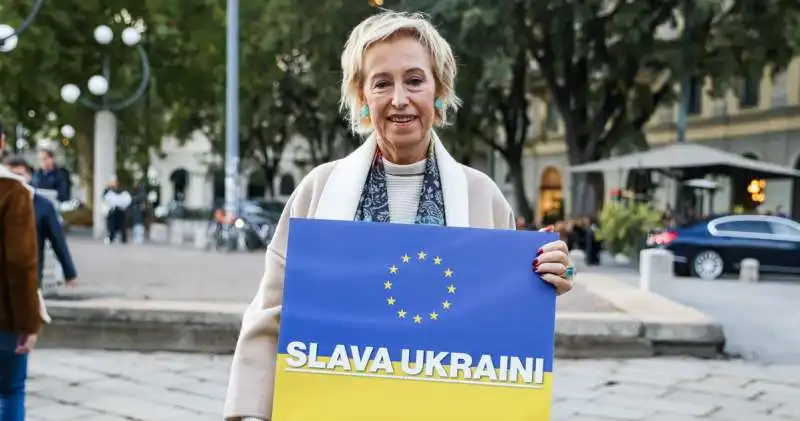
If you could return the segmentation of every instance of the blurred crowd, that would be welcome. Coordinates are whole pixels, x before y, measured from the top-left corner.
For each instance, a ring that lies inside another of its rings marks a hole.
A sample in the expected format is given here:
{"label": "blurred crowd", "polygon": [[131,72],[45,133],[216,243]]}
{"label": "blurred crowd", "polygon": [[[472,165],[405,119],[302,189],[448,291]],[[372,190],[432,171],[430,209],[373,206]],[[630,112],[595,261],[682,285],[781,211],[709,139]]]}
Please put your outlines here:
{"label": "blurred crowd", "polygon": [[599,226],[599,222],[595,216],[585,216],[580,218],[557,220],[544,220],[541,226],[527,223],[525,219],[521,217],[517,218],[517,230],[538,230],[552,225],[552,231],[558,233],[561,240],[565,241],[568,245],[570,250],[582,250],[586,255],[586,263],[589,265],[599,265],[600,261],[599,255],[602,249],[602,243],[598,238],[597,233]]}

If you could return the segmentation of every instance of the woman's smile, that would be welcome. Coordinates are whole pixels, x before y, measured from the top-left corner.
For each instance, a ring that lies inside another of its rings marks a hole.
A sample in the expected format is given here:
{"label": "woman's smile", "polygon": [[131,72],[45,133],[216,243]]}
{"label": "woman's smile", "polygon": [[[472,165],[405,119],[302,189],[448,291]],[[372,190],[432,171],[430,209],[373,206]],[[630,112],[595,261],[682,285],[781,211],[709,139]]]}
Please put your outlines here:
{"label": "woman's smile", "polygon": [[395,130],[405,130],[410,128],[419,120],[417,116],[413,115],[403,114],[396,114],[390,116],[387,118]]}

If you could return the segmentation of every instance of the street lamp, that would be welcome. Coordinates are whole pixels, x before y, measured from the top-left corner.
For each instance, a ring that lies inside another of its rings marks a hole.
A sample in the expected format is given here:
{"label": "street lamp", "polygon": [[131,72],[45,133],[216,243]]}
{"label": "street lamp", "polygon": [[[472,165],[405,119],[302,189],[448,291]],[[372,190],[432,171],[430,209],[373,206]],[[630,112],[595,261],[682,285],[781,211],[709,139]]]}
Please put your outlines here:
{"label": "street lamp", "polygon": [[[100,103],[96,102],[82,95],[81,88],[74,84],[66,84],[62,86],[60,93],[62,99],[69,104],[78,103],[95,111],[94,142],[93,197],[93,235],[96,240],[104,235],[104,219],[100,205],[105,184],[116,174],[117,124],[114,112],[126,108],[141,98],[148,88],[150,79],[150,66],[146,52],[140,43],[142,34],[136,29],[128,26],[122,33],[121,37],[124,44],[136,49],[140,58],[142,66],[142,78],[136,90],[128,97],[121,100],[114,101],[110,99],[108,94],[110,86],[110,59],[108,55],[104,56],[102,66],[102,74],[92,76],[87,80],[86,87],[89,93],[94,96],[100,97]],[[96,42],[101,45],[108,45],[114,40],[114,31],[106,25],[100,25],[95,29],[93,34]]]}
{"label": "street lamp", "polygon": [[34,18],[38,13],[44,1],[42,0],[37,0],[34,5],[29,14],[23,21],[21,25],[17,29],[5,24],[0,24],[0,52],[10,52],[17,46],[18,40],[18,36],[30,26]]}
{"label": "street lamp", "polygon": [[75,130],[73,126],[72,126],[68,124],[61,127],[60,131],[63,137],[67,139],[72,139],[75,134]]}

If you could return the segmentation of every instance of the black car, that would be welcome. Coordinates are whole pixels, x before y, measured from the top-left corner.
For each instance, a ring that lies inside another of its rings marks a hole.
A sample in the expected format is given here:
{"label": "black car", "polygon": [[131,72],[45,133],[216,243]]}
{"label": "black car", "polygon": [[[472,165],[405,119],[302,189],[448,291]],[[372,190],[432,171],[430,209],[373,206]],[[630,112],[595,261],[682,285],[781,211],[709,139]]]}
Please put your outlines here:
{"label": "black car", "polygon": [[648,246],[669,249],[674,255],[674,265],[675,273],[680,276],[692,275],[705,279],[715,279],[726,273],[738,272],[743,259],[750,258],[759,260],[759,270],[763,273],[800,274],[800,223],[784,217],[763,215],[727,215],[712,218],[676,229],[654,234],[648,238]]}

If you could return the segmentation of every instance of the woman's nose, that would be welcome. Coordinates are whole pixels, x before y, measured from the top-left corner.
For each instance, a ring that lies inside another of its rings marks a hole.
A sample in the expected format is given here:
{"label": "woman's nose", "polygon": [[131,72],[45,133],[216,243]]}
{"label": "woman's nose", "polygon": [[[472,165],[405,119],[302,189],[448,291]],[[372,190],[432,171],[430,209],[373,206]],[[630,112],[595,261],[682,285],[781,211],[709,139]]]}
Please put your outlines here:
{"label": "woman's nose", "polygon": [[392,105],[397,108],[402,108],[408,105],[408,96],[405,87],[400,84],[395,86]]}

